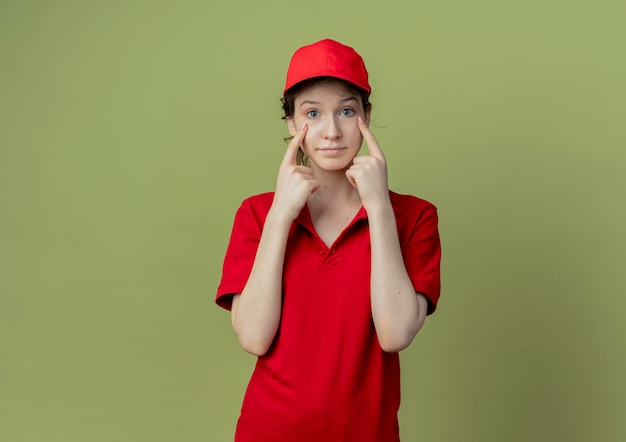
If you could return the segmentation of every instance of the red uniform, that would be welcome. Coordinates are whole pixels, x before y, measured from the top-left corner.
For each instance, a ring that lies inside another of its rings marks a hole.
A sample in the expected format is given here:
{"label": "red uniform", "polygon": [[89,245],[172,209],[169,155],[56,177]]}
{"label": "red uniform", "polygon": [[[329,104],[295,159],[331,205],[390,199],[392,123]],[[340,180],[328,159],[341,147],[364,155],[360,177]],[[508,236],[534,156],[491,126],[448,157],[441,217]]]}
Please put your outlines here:
{"label": "red uniform", "polygon": [[[245,396],[235,436],[236,442],[399,442],[397,415],[400,402],[400,371],[398,353],[385,353],[380,347],[373,324],[370,300],[370,241],[367,214],[363,207],[329,249],[316,233],[306,205],[292,225],[287,243],[283,276],[283,293],[281,322],[272,346],[266,354],[259,357]],[[424,294],[429,300],[429,314],[435,310],[440,292],[440,248],[436,208],[428,202],[415,197],[389,192],[397,223],[399,239],[406,269],[416,291]],[[230,310],[232,294],[241,294],[252,267],[265,219],[272,203],[273,192],[245,199],[236,215],[216,300],[218,305]]]}

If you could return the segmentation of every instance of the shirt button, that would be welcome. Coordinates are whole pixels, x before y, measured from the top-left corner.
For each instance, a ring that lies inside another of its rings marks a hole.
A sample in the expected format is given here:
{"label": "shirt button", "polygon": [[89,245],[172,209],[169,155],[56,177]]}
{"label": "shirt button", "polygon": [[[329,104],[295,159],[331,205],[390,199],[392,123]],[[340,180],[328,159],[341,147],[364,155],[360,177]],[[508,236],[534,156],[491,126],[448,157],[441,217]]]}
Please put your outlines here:
{"label": "shirt button", "polygon": [[324,255],[325,251],[324,253],[324,250],[321,250],[319,251],[320,255]]}

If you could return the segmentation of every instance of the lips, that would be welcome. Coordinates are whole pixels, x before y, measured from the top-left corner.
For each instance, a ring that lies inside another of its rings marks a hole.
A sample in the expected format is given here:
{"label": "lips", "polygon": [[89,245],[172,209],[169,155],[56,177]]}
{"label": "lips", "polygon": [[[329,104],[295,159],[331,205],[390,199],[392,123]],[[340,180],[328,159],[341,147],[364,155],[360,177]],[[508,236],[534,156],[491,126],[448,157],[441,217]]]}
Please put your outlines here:
{"label": "lips", "polygon": [[327,147],[325,148],[321,148],[317,149],[320,155],[328,157],[337,157],[342,156],[344,151],[348,149],[344,147]]}

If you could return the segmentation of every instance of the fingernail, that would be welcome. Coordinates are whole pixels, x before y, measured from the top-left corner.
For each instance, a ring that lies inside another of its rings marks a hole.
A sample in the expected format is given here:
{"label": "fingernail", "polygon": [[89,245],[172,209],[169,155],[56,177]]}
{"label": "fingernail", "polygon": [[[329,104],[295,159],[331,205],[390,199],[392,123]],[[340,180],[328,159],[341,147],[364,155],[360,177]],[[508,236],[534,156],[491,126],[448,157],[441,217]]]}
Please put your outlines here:
{"label": "fingernail", "polygon": [[361,116],[358,116],[358,122],[362,124],[364,122]]}
{"label": "fingernail", "polygon": [[303,123],[300,129],[302,130],[306,127],[306,123],[307,122]]}

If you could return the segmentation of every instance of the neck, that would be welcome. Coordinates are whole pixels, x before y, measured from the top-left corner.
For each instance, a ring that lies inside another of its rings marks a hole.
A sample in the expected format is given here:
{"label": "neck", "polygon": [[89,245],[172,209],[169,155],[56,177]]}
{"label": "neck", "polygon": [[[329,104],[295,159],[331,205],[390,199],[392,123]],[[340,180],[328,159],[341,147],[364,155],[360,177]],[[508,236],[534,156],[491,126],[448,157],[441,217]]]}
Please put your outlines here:
{"label": "neck", "polygon": [[312,196],[310,202],[321,204],[341,204],[356,203],[360,204],[360,198],[357,190],[349,182],[345,174],[345,170],[335,171],[327,171],[314,169],[313,173],[316,179],[320,182],[320,186]]}

